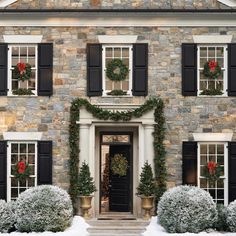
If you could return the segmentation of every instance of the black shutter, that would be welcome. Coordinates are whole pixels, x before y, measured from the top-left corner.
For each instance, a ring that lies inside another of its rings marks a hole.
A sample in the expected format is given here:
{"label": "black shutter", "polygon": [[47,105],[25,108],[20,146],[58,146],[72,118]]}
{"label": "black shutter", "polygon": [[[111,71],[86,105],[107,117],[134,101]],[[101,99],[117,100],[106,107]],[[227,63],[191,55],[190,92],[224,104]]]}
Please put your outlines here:
{"label": "black shutter", "polygon": [[7,94],[7,82],[8,60],[8,44],[2,44],[1,42],[0,47],[0,96],[6,96]]}
{"label": "black shutter", "polygon": [[148,92],[148,44],[134,44],[133,47],[133,85],[132,94],[135,96],[146,96]]}
{"label": "black shutter", "polygon": [[38,185],[48,184],[52,184],[52,141],[39,141],[38,144]]}
{"label": "black shutter", "polygon": [[87,94],[89,97],[92,96],[101,96],[102,94],[102,45],[100,44],[88,44],[87,47]]}
{"label": "black shutter", "polygon": [[186,43],[182,44],[182,95],[185,96],[196,96],[197,94],[197,45],[195,44],[184,44]]}
{"label": "black shutter", "polygon": [[228,44],[228,96],[236,96],[236,45],[235,43],[233,44]]}
{"label": "black shutter", "polygon": [[229,181],[228,179],[229,185],[229,202],[231,202],[235,200],[236,198],[236,142],[230,142],[228,145],[228,160],[229,158],[228,165],[228,175]]}
{"label": "black shutter", "polygon": [[38,44],[38,95],[41,96],[51,96],[53,92],[53,44],[51,43],[40,43],[42,44]]}
{"label": "black shutter", "polygon": [[5,141],[0,141],[0,199],[6,200],[7,184],[6,178],[7,166],[7,142]]}
{"label": "black shutter", "polygon": [[183,157],[183,184],[197,186],[197,142],[183,142],[183,151],[182,149],[183,155],[182,153]]}

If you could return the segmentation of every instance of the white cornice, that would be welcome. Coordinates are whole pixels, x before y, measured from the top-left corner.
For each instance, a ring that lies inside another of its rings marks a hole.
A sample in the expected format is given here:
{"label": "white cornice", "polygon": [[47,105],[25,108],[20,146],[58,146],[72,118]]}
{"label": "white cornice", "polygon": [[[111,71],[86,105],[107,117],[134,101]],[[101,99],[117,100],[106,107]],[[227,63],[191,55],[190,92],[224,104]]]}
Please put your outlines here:
{"label": "white cornice", "polygon": [[233,36],[231,35],[194,35],[193,38],[194,43],[201,44],[207,44],[216,43],[214,44],[221,43],[225,43],[223,44],[231,43],[232,39]]}
{"label": "white cornice", "polygon": [[218,2],[222,3],[230,7],[236,7],[236,1],[234,0],[218,0]]}
{"label": "white cornice", "polygon": [[194,141],[203,142],[224,142],[231,141],[233,136],[233,133],[193,133]]}
{"label": "white cornice", "polygon": [[42,139],[42,132],[3,132],[3,136],[4,140],[14,141],[18,141],[22,140],[27,141],[27,140],[32,141],[38,141]]}
{"label": "white cornice", "polygon": [[17,1],[18,0],[0,0],[0,8],[3,8]]}
{"label": "white cornice", "polygon": [[110,44],[112,41],[112,43],[121,44],[125,43],[128,44],[126,43],[132,44],[137,42],[137,37],[139,36],[135,35],[99,35],[98,37],[99,43],[106,44]]}
{"label": "white cornice", "polygon": [[106,14],[86,14],[88,15],[80,14],[70,14],[70,16],[66,13],[60,13],[52,15],[45,13],[38,14],[34,13],[14,14],[0,14],[0,26],[17,26],[54,27],[155,27],[159,26],[168,27],[176,27],[180,26],[187,27],[199,27],[203,26],[210,27],[236,26],[236,13],[213,13],[209,14],[199,13],[184,13],[180,14],[176,13],[165,13],[147,14],[143,13],[135,14]]}
{"label": "white cornice", "polygon": [[3,35],[4,42],[9,43],[41,43],[42,41],[42,37],[44,36],[40,35]]}

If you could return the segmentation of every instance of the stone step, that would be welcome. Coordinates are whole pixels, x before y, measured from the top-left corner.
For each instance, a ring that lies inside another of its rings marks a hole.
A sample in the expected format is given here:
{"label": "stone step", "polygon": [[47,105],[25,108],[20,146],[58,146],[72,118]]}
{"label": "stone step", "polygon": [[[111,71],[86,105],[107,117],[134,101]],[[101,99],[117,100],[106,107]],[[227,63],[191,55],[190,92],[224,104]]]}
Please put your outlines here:
{"label": "stone step", "polygon": [[122,227],[118,225],[111,225],[109,226],[97,226],[88,228],[87,231],[88,231],[90,235],[99,234],[112,234],[121,235],[128,234],[128,235],[137,234],[135,235],[145,232],[145,227],[139,226],[122,226]]}
{"label": "stone step", "polygon": [[140,226],[145,228],[145,227],[149,225],[150,222],[149,221],[139,220],[90,220],[86,222],[91,226],[95,227],[96,226],[108,226],[112,225],[121,226]]}

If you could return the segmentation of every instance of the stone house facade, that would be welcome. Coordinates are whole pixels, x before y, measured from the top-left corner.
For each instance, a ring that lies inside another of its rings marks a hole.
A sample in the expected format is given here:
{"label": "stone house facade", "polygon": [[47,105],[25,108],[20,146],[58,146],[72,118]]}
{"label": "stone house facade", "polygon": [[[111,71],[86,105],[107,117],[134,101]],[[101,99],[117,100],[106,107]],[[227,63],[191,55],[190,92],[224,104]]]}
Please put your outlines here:
{"label": "stone house facade", "polygon": [[[15,199],[25,189],[38,184],[55,184],[68,190],[69,184],[69,151],[68,130],[70,115],[70,107],[72,100],[78,97],[88,99],[90,103],[97,105],[105,109],[120,111],[138,108],[149,98],[159,96],[165,102],[166,134],[165,140],[168,177],[167,185],[169,188],[183,183],[197,185],[209,191],[217,203],[227,204],[236,198],[236,179],[234,174],[236,153],[236,77],[236,25],[234,5],[236,1],[219,1],[215,0],[187,1],[182,0],[174,1],[119,1],[91,0],[71,1],[44,1],[32,0],[6,1],[2,0],[0,6],[0,102],[0,197],[7,200]],[[153,166],[153,112],[148,113],[138,119],[133,119],[129,122],[113,122],[95,119],[88,111],[82,109],[80,120],[80,158],[88,162],[98,190],[95,194],[93,216],[111,212],[122,211],[137,216],[141,213],[139,200],[135,193],[141,168],[147,159]],[[110,183],[104,183],[111,157],[119,153],[127,158],[132,171],[128,171],[127,178],[117,184],[117,178],[110,178]],[[121,59],[129,70],[124,81],[115,82],[106,77],[106,67],[112,59]],[[203,170],[209,162],[216,162],[224,169],[219,180],[211,186],[203,175]],[[21,182],[14,178],[13,169],[20,160],[29,163],[32,175],[29,180]],[[209,79],[203,76],[203,66],[210,60],[217,61],[221,67],[222,75],[215,79]],[[14,77],[14,67],[20,62],[31,64],[31,79],[24,81],[20,81]],[[30,89],[34,95],[14,95],[14,90]],[[201,95],[203,91],[211,89],[223,93],[215,95]],[[126,91],[126,95],[109,95],[110,90],[121,90]],[[122,193],[118,189],[125,189]]]}

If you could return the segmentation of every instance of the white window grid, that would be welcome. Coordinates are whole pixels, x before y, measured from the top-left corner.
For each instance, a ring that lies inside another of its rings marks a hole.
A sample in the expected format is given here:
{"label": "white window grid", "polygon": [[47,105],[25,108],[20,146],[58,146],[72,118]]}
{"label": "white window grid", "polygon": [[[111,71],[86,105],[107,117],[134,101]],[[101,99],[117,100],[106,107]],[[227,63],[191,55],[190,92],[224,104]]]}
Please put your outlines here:
{"label": "white window grid", "polygon": [[[35,48],[35,63],[34,61],[35,66],[33,67],[31,67],[32,72],[35,72],[35,87],[36,88],[32,89],[32,93],[35,94],[30,96],[37,96],[37,92],[38,74],[38,46],[35,44],[9,44],[8,49],[8,96],[17,96],[19,95],[14,95],[12,91],[13,90],[12,85],[13,78],[12,77],[12,72],[14,68],[15,65],[12,65],[12,50],[14,47],[18,47],[19,52],[18,57],[18,63],[21,62],[20,48],[25,47],[27,48],[26,63],[28,63],[30,58],[28,54],[29,47],[30,48]],[[27,89],[31,88],[27,81]],[[23,82],[19,81],[18,84],[19,85]]]}
{"label": "white window grid", "polygon": [[[25,185],[21,185],[21,184],[19,180],[17,182],[17,186],[12,187],[12,178],[14,178],[14,177],[11,172],[12,167],[16,164],[12,164],[12,154],[14,155],[18,155],[18,161],[20,161],[20,155],[24,155],[26,156],[26,160],[27,164],[29,160],[29,155],[33,156],[34,154],[34,164],[29,164],[29,166],[33,166],[34,168],[34,174],[29,176],[29,178],[33,179],[33,181],[35,187],[37,184],[37,142],[25,141],[10,141],[8,142],[7,153],[7,201],[16,200],[16,197],[12,197],[11,191],[14,189],[17,191],[17,195],[18,197],[20,193],[34,186],[32,186],[29,185],[29,180],[27,179],[26,178]],[[21,153],[20,150],[20,144],[26,144],[26,153]],[[13,153],[12,150],[12,144],[18,144],[18,151],[17,153]],[[29,153],[28,150],[28,145],[30,144],[34,145],[34,148],[35,152],[33,153]]]}
{"label": "white window grid", "polygon": [[[226,45],[214,44],[207,44],[205,45],[198,45],[197,56],[197,77],[198,95],[203,96],[199,94],[204,90],[201,90],[200,87],[200,82],[202,81],[206,81],[207,85],[207,89],[208,89],[209,81],[211,81],[207,78],[203,79],[200,79],[200,74],[203,70],[205,68],[201,67],[200,66],[200,60],[201,58],[205,58],[206,60],[206,62],[211,59],[217,60],[217,58],[219,58],[223,59],[223,66],[221,67],[223,74],[222,79],[216,79],[214,80],[215,84],[215,89],[217,86],[217,81],[223,81],[223,91],[222,89],[223,94],[221,95],[216,95],[219,96],[227,96],[227,85],[228,87],[227,78],[227,67],[228,63],[227,56],[227,47]],[[201,48],[207,48],[207,56],[205,57],[200,57],[200,54]],[[223,55],[223,57],[218,57],[217,54],[217,48],[223,48],[224,52]],[[208,52],[209,48],[215,48],[215,56],[213,57],[209,57],[209,53]]]}
{"label": "white window grid", "polygon": [[[133,46],[131,45],[116,45],[112,44],[114,45],[103,45],[102,49],[102,62],[103,68],[102,72],[103,82],[102,81],[103,87],[103,96],[108,96],[107,93],[111,91],[111,90],[106,89],[106,59],[109,58],[113,59],[117,58],[122,60],[123,59],[129,59],[129,72],[128,76],[129,84],[129,89],[126,91],[128,96],[131,96],[132,94],[132,76],[133,58],[133,52],[132,54]],[[127,57],[123,57],[122,53],[122,49],[125,49],[123,48],[129,49],[129,56]],[[121,50],[121,57],[115,57],[114,52],[114,50],[117,48]],[[106,49],[108,48],[112,48],[112,57],[106,57]],[[116,82],[112,82],[112,90],[115,90],[114,89],[114,83]],[[120,89],[123,90],[122,87],[122,80]]]}
{"label": "white window grid", "polygon": [[[212,199],[217,203],[220,201],[224,202],[224,205],[227,206],[228,204],[228,153],[227,155],[228,152],[227,147],[228,149],[228,144],[225,142],[200,142],[198,143],[198,147],[197,170],[197,183],[199,188],[200,186],[200,180],[205,178],[203,175],[202,177],[200,172],[201,170],[201,166],[205,166],[203,165],[201,165],[201,156],[200,149],[201,145],[207,145],[207,162],[209,162],[209,157],[211,156],[215,156],[216,158],[216,162],[218,161],[217,158],[217,145],[224,145],[224,176],[220,176],[220,180],[221,178],[223,181],[223,188],[218,188],[217,182],[216,180],[215,187],[211,187],[209,184],[209,182],[207,182],[207,187],[203,189],[209,192],[210,191],[214,191],[215,196],[216,197]],[[224,190],[224,199],[218,198],[217,194],[217,190]],[[214,154],[209,154],[209,145],[215,145],[215,151],[216,155]]]}

